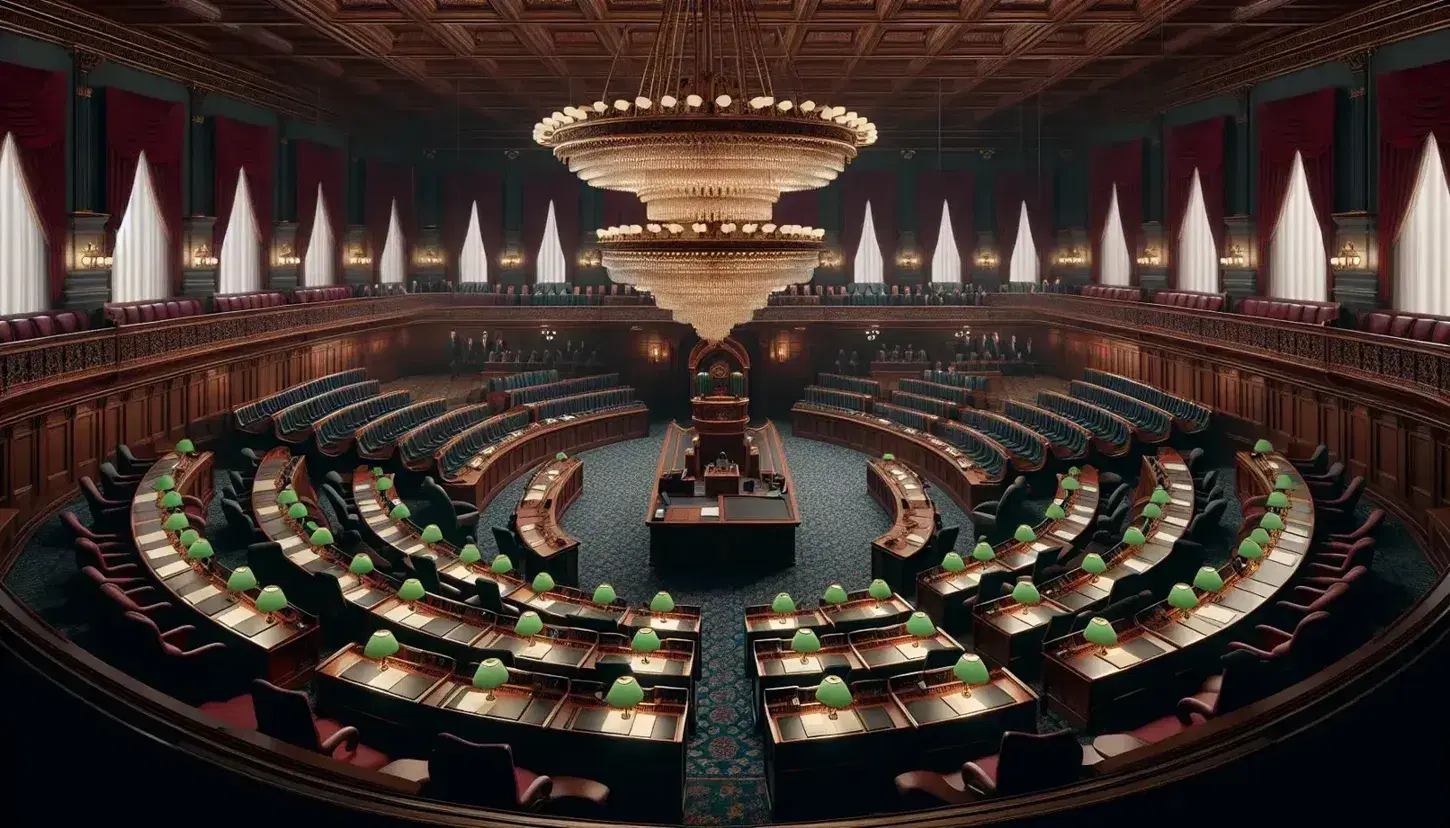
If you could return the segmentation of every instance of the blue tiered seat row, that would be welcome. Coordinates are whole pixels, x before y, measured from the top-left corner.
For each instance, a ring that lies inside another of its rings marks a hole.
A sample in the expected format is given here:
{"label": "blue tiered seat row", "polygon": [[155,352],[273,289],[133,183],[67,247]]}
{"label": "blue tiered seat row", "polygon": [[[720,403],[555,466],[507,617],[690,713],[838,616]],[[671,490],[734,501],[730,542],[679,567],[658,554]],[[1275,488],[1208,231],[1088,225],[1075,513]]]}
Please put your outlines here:
{"label": "blue tiered seat row", "polygon": [[814,405],[851,411],[868,412],[872,410],[873,397],[866,394],[818,386],[809,386],[804,389],[803,400],[808,403]]}
{"label": "blue tiered seat row", "polygon": [[402,435],[426,422],[442,415],[447,409],[447,402],[440,398],[413,404],[376,419],[357,434],[357,446],[359,454],[365,457],[380,454],[390,454],[394,444]]}
{"label": "blue tiered seat row", "polygon": [[559,372],[555,369],[527,371],[489,379],[486,384],[486,390],[490,392],[510,391],[521,388],[548,383],[556,382],[560,379]]}
{"label": "blue tiered seat row", "polygon": [[1195,433],[1208,427],[1212,411],[1207,407],[1178,396],[1163,391],[1157,388],[1116,374],[1089,369],[1085,373],[1085,381],[1142,401],[1167,412],[1175,418],[1186,432]]}
{"label": "blue tiered seat row", "polygon": [[518,409],[488,418],[458,435],[443,448],[439,460],[439,466],[445,478],[453,478],[468,461],[487,446],[496,443],[509,433],[523,428],[530,423],[530,415],[528,409]]}
{"label": "blue tiered seat row", "polygon": [[950,401],[958,405],[976,405],[973,392],[965,387],[908,378],[904,378],[898,381],[898,390],[922,396],[937,398]]}
{"label": "blue tiered seat row", "polygon": [[1003,404],[1003,412],[1006,417],[1022,424],[1045,437],[1066,456],[1075,457],[1085,456],[1088,450],[1088,437],[1080,430],[1071,426],[1071,421],[1062,416],[1011,400],[1006,400]]}
{"label": "blue tiered seat row", "polygon": [[583,415],[613,409],[638,405],[634,397],[634,389],[626,386],[581,394],[530,404],[524,407],[533,412],[533,419],[539,420],[566,415]]}
{"label": "blue tiered seat row", "polygon": [[927,369],[923,371],[922,379],[929,382],[960,387],[976,391],[985,391],[988,386],[988,378],[984,376],[957,372]]}
{"label": "blue tiered seat row", "polygon": [[946,400],[900,390],[894,390],[891,395],[891,402],[896,405],[912,409],[941,418],[950,418],[957,407]]}
{"label": "blue tiered seat row", "polygon": [[866,378],[829,373],[819,373],[818,378],[818,384],[824,387],[879,397],[881,389],[878,381]]}
{"label": "blue tiered seat row", "polygon": [[874,408],[876,414],[900,425],[926,432],[930,432],[934,423],[938,422],[938,417],[906,407],[877,401]]}
{"label": "blue tiered seat row", "polygon": [[1020,471],[1038,470],[1046,463],[1047,449],[1042,436],[1018,423],[975,410],[967,409],[960,412],[961,422],[996,440],[1017,459]]}
{"label": "blue tiered seat row", "polygon": [[971,427],[953,421],[943,420],[938,423],[938,435],[958,448],[993,480],[1001,479],[1005,475],[1008,459],[1001,447]]}
{"label": "blue tiered seat row", "polygon": [[301,384],[236,409],[235,415],[239,427],[244,430],[259,433],[266,429],[275,415],[285,409],[316,396],[345,386],[363,382],[366,372],[362,369],[352,369],[327,376]]}
{"label": "blue tiered seat row", "polygon": [[338,410],[318,423],[316,429],[317,444],[324,453],[329,453],[329,449],[345,447],[353,438],[359,429],[384,415],[409,405],[412,401],[411,392],[397,391],[370,398]]}
{"label": "blue tiered seat row", "polygon": [[607,389],[619,385],[619,373],[610,373],[567,379],[521,388],[508,393],[508,407],[512,407],[587,392]]}
{"label": "blue tiered seat row", "polygon": [[379,384],[375,379],[346,386],[318,395],[278,412],[275,421],[277,435],[285,439],[293,436],[310,434],[315,424],[332,413],[378,394]]}
{"label": "blue tiered seat row", "polygon": [[399,450],[404,464],[413,467],[431,459],[436,451],[455,436],[488,418],[490,410],[488,404],[479,404],[456,409],[423,424],[404,435],[399,444]]}
{"label": "blue tiered seat row", "polygon": [[1037,406],[1060,415],[1086,428],[1098,439],[1108,445],[1126,450],[1131,441],[1131,432],[1124,423],[1097,406],[1053,392],[1040,392],[1037,398]]}
{"label": "blue tiered seat row", "polygon": [[1125,418],[1137,428],[1141,436],[1147,439],[1165,438],[1171,434],[1172,422],[1168,414],[1162,410],[1138,400],[1089,383],[1074,380],[1070,385],[1070,395],[1104,408]]}

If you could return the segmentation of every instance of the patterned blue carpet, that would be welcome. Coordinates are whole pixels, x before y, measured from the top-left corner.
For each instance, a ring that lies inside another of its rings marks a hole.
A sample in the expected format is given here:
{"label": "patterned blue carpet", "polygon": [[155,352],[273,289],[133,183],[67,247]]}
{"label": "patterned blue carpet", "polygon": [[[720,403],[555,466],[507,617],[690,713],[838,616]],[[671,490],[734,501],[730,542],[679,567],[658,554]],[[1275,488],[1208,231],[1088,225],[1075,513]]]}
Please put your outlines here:
{"label": "patterned blue carpet", "polygon": [[[742,606],[767,602],[779,591],[789,592],[799,601],[813,603],[831,581],[841,581],[848,589],[863,588],[870,578],[869,542],[887,528],[887,518],[867,492],[864,454],[792,436],[788,422],[781,429],[803,519],[798,535],[796,567],[779,572],[746,577],[712,571],[657,573],[648,566],[648,534],[643,518],[665,428],[655,424],[649,437],[584,452],[585,491],[564,518],[564,527],[581,540],[580,575],[583,589],[608,580],[622,597],[639,603],[663,588],[679,602],[704,607],[702,680],[698,692],[698,730],[688,749],[686,823],[751,825],[769,820],[762,737],[751,726],[750,685],[744,669]],[[76,573],[68,535],[57,517],[40,528],[7,577],[4,585],[54,627],[83,645],[89,645],[85,620],[70,601]],[[1387,624],[1429,588],[1435,573],[1403,526],[1390,519],[1381,530],[1372,586],[1376,626]],[[487,526],[503,526],[522,494],[527,474],[505,489],[486,510],[478,529],[486,555],[493,547]],[[1240,523],[1237,503],[1232,499],[1212,551],[1220,561],[1228,555],[1231,529]],[[945,496],[937,499],[945,523],[962,525],[962,546],[974,537],[968,517]],[[242,550],[218,546],[218,556],[229,565],[241,564]],[[1230,457],[1215,458],[1229,492],[1233,485]],[[1050,713],[1039,724],[1045,730],[1061,727]],[[216,502],[208,521],[224,522]],[[84,501],[70,507],[85,516]]]}

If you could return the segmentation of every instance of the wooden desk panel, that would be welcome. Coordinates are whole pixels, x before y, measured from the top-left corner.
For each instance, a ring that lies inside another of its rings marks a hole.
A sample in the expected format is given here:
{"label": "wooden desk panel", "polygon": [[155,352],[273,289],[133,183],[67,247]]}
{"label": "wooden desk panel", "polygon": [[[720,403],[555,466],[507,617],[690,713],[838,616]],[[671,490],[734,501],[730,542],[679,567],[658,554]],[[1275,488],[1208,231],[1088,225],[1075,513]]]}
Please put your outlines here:
{"label": "wooden desk panel", "polygon": [[863,665],[863,678],[884,678],[910,672],[916,672],[954,664],[963,652],[961,645],[945,630],[937,628],[931,637],[919,638],[907,632],[904,625],[860,630],[847,635],[851,648]]}
{"label": "wooden desk panel", "polygon": [[542,465],[533,475],[515,512],[517,530],[523,553],[522,567],[524,577],[529,579],[543,571],[549,572],[559,584],[578,586],[578,559],[580,542],[565,531],[561,524],[562,516],[580,494],[583,484],[583,463],[578,457],[567,457],[563,460],[552,459]]}
{"label": "wooden desk panel", "polygon": [[935,549],[938,515],[935,505],[926,492],[927,484],[915,471],[899,461],[873,458],[867,461],[867,487],[873,497],[892,519],[892,527],[871,543],[872,577],[884,579],[896,591],[910,592],[914,588],[918,572],[939,564],[944,551]]}

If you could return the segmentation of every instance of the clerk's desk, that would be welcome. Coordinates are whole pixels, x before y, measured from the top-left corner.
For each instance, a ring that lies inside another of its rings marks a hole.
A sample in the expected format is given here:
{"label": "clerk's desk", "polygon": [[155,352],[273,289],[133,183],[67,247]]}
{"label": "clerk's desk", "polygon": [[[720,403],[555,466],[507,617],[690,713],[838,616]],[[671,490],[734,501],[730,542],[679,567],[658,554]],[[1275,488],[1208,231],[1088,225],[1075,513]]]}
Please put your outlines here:
{"label": "clerk's desk", "polygon": [[900,675],[889,679],[851,682],[853,702],[835,714],[815,700],[815,686],[791,686],[766,689],[763,703],[767,737],[765,765],[774,818],[778,820],[816,819],[888,810],[898,801],[892,780],[896,774],[923,767],[958,768],[962,762],[994,752],[1003,731],[1036,731],[1037,696],[1032,689],[1007,670],[991,670],[991,683],[966,690],[949,667]]}
{"label": "clerk's desk", "polygon": [[932,499],[926,492],[927,484],[921,476],[900,461],[874,458],[867,461],[866,472],[868,491],[893,521],[891,527],[871,543],[872,576],[886,581],[896,591],[910,593],[915,588],[917,575],[922,571],[938,564],[947,550],[936,549],[938,511]]}
{"label": "clerk's desk", "polygon": [[554,458],[541,465],[530,479],[515,513],[515,523],[522,553],[521,567],[523,576],[529,579],[546,570],[560,584],[575,586],[579,584],[578,565],[580,542],[564,530],[561,524],[562,515],[578,497],[583,488],[583,463],[578,457],[566,457],[562,459]]}
{"label": "clerk's desk", "polygon": [[351,644],[334,653],[317,670],[317,702],[319,710],[347,721],[366,720],[425,751],[436,733],[447,732],[474,742],[511,744],[516,763],[539,773],[587,777],[611,787],[610,816],[677,823],[682,819],[686,737],[690,703],[685,689],[665,686],[646,687],[644,701],[626,716],[603,702],[604,685],[520,670],[510,670],[508,683],[490,693],[471,686],[471,671],[446,656],[406,647],[385,661],[366,658],[361,645]]}
{"label": "clerk's desk", "polygon": [[[1314,502],[1300,474],[1283,455],[1250,456],[1242,452],[1238,458],[1240,476],[1252,481],[1249,485],[1270,488],[1277,475],[1287,474],[1295,484],[1287,507],[1276,510],[1286,527],[1271,534],[1262,557],[1251,562],[1235,554],[1219,571],[1225,586],[1215,594],[1195,589],[1200,604],[1186,612],[1161,603],[1143,610],[1129,622],[1117,624],[1117,644],[1104,648],[1086,641],[1079,632],[1044,643],[1043,681],[1049,706],[1075,727],[1091,730],[1130,728],[1149,706],[1144,696],[1145,690],[1172,699],[1193,691],[1204,676],[1214,671],[1230,640],[1249,631],[1264,609],[1279,599],[1308,557],[1315,528]],[[1241,541],[1253,527],[1245,525],[1238,534]]]}

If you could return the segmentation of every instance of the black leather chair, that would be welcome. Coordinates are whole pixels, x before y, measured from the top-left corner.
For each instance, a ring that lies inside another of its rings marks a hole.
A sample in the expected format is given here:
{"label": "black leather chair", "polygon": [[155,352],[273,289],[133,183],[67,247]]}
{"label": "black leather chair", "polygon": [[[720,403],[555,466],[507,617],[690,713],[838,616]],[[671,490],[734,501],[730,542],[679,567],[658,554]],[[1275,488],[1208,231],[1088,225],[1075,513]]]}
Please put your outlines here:
{"label": "black leather chair", "polygon": [[429,476],[424,478],[420,491],[422,496],[428,503],[428,522],[437,524],[445,536],[455,543],[462,545],[471,537],[480,515],[478,509],[472,504],[452,500],[444,489]]}
{"label": "black leather chair", "polygon": [[1293,465],[1302,473],[1313,474],[1323,474],[1328,467],[1329,463],[1329,453],[1327,445],[1320,443],[1309,457],[1301,460],[1292,460]]}
{"label": "black leather chair", "polygon": [[458,588],[442,582],[439,575],[436,558],[426,554],[415,554],[406,556],[405,562],[412,575],[418,579],[427,592],[457,601],[464,601],[466,597]]}
{"label": "black leather chair", "polygon": [[1200,513],[1192,518],[1186,531],[1185,535],[1194,540],[1200,542],[1212,537],[1221,527],[1222,520],[1227,504],[1226,499],[1216,499],[1206,504]]}
{"label": "black leather chair", "polygon": [[355,505],[354,500],[352,487],[344,480],[340,472],[332,470],[326,473],[325,478],[325,482],[333,486],[350,507]]}
{"label": "black leather chair", "polygon": [[237,545],[244,545],[267,540],[253,519],[243,508],[240,503],[223,497],[221,504],[222,511],[226,520],[228,532]]}
{"label": "black leather chair", "polygon": [[517,566],[520,562],[520,553],[517,541],[510,530],[494,526],[490,528],[498,553],[509,557]]}
{"label": "black leather chair", "polygon": [[142,475],[122,475],[111,462],[102,462],[99,467],[103,492],[107,498],[118,500],[126,500],[133,497],[142,478]]}
{"label": "black leather chair", "polygon": [[1018,524],[1022,506],[1028,495],[1025,476],[1018,476],[1006,488],[998,500],[985,502],[978,505],[972,514],[973,525],[980,534],[985,534],[993,544],[1011,534]]}
{"label": "black leather chair", "polygon": [[1205,450],[1200,447],[1195,447],[1185,456],[1184,461],[1191,475],[1196,478],[1200,476],[1202,470],[1201,466],[1202,460],[1205,454]]}
{"label": "black leather chair", "polygon": [[344,499],[340,492],[330,483],[323,483],[320,488],[323,499],[331,508],[336,518],[345,529],[361,531],[362,521],[353,509],[352,505]]}
{"label": "black leather chair", "polygon": [[155,456],[142,456],[137,454],[126,443],[118,444],[116,451],[118,467],[122,474],[129,475],[137,475],[144,474],[156,460]]}
{"label": "black leather chair", "polygon": [[944,556],[955,549],[961,526],[951,525],[942,527],[937,533],[934,543],[934,549],[932,560],[939,563]]}

